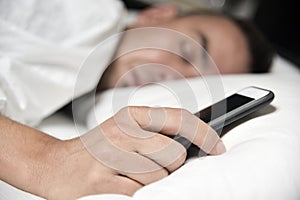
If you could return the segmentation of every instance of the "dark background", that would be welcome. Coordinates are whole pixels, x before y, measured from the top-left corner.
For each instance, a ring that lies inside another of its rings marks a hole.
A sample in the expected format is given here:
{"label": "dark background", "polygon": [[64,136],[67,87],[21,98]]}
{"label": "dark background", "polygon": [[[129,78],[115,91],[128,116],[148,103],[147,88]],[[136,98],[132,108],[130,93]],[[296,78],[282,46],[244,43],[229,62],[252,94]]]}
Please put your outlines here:
{"label": "dark background", "polygon": [[272,44],[273,46],[280,55],[286,58],[296,64],[300,69],[300,42],[299,38],[300,36],[299,27],[300,23],[299,6],[295,5],[297,1],[269,0],[261,0],[255,15],[254,20],[255,22]]}

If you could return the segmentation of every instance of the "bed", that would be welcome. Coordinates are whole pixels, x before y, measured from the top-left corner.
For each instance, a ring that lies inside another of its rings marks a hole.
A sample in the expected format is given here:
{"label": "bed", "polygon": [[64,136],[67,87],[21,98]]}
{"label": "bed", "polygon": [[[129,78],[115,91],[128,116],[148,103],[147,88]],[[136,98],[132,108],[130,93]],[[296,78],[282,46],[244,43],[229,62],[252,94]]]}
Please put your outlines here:
{"label": "bed", "polygon": [[[212,156],[190,159],[179,169],[166,178],[142,188],[131,197],[110,194],[82,197],[81,200],[112,199],[133,199],[171,199],[175,200],[190,199],[203,199],[208,200],[223,199],[227,200],[240,199],[265,199],[284,199],[295,200],[300,199],[300,130],[299,105],[300,91],[298,87],[300,79],[299,69],[291,63],[280,56],[275,56],[272,71],[266,74],[223,75],[221,79],[226,97],[240,89],[252,85],[272,90],[275,95],[274,101],[268,106],[252,114],[230,128],[223,137],[227,152],[219,156]],[[182,104],[179,104],[176,98],[172,98],[172,92],[162,92],[166,89],[157,85],[146,87],[140,90],[136,88],[120,89],[116,91],[109,90],[96,97],[96,106],[87,117],[87,124],[75,126],[73,121],[59,112],[44,120],[38,128],[49,134],[62,139],[72,138],[78,136],[77,130],[85,131],[109,117],[116,109],[126,105],[121,104],[114,108],[112,104],[113,98],[120,94],[131,94],[131,99],[126,104],[133,105],[140,105],[182,107],[194,112],[213,102],[207,95],[203,95],[208,90],[202,78],[185,79],[166,83],[168,87],[177,87]],[[0,199],[6,200],[13,199],[27,199],[32,200],[41,198],[19,190],[3,182],[0,182]],[[189,86],[194,92],[196,102],[191,102],[190,97],[186,92],[183,81],[188,81]],[[153,96],[154,92],[161,94]],[[97,121],[94,119],[95,112]]]}

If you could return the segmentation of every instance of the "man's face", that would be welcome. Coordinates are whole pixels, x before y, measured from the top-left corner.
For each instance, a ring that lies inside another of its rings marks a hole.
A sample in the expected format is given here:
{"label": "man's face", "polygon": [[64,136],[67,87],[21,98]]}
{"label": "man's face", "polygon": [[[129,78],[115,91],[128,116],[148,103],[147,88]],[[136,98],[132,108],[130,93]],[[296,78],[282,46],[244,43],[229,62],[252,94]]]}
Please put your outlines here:
{"label": "man's face", "polygon": [[[203,66],[207,60],[214,62],[221,74],[236,73],[244,73],[249,72],[248,68],[250,60],[248,45],[245,37],[239,28],[233,22],[226,18],[217,16],[205,15],[194,15],[172,19],[165,22],[157,23],[151,27],[170,29],[185,35],[194,42],[202,46],[207,51],[201,51],[195,50],[189,42],[176,37],[161,37],[151,41],[165,46],[169,49],[176,49],[174,54],[173,52],[152,48],[143,48],[130,52],[119,57],[109,68],[104,75],[103,82],[105,88],[128,86],[136,86],[152,82],[177,79],[185,77],[195,77],[200,75],[194,64],[202,66],[201,75],[217,73],[215,69],[211,69],[212,63],[207,66]],[[146,35],[137,35],[127,36],[125,35],[118,48],[123,49],[132,44],[139,43],[143,41],[147,41]]]}

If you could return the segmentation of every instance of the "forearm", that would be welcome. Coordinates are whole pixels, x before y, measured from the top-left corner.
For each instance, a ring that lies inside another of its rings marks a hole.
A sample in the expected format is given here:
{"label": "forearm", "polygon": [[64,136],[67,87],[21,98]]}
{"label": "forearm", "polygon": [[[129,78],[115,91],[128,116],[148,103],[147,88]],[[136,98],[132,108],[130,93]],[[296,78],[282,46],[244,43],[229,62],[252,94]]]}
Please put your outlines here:
{"label": "forearm", "polygon": [[41,185],[41,180],[46,181],[47,177],[44,177],[44,172],[51,169],[47,169],[50,165],[47,164],[56,156],[58,149],[56,147],[61,141],[58,140],[30,127],[23,125],[6,118],[7,117],[0,116],[0,179],[14,186],[26,191],[40,195],[43,193]]}
{"label": "forearm", "polygon": [[[0,115],[0,178],[16,187],[49,199],[63,200],[72,199],[92,194],[113,193],[131,195],[142,186],[161,179],[180,167],[185,162],[186,151],[184,147],[154,130],[158,130],[167,135],[179,134],[184,137],[193,139],[193,143],[201,148],[204,143],[208,153],[216,155],[223,153],[225,148],[219,137],[209,126],[187,111],[178,109],[166,108],[130,107],[121,110],[115,115],[85,134],[83,138],[76,138],[66,141],[60,141],[39,131],[12,121]],[[188,126],[183,127],[184,122],[190,122]]]}

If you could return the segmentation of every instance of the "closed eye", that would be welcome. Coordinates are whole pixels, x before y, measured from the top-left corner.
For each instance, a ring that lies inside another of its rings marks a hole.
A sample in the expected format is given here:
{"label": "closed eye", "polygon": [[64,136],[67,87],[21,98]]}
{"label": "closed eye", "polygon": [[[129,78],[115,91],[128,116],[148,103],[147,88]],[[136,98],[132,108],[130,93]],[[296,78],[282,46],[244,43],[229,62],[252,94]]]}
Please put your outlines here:
{"label": "closed eye", "polygon": [[201,50],[201,55],[200,55],[202,59],[204,65],[205,63],[206,65],[208,58],[208,41],[205,35],[201,34],[200,35],[200,39],[203,50],[202,52]]}

